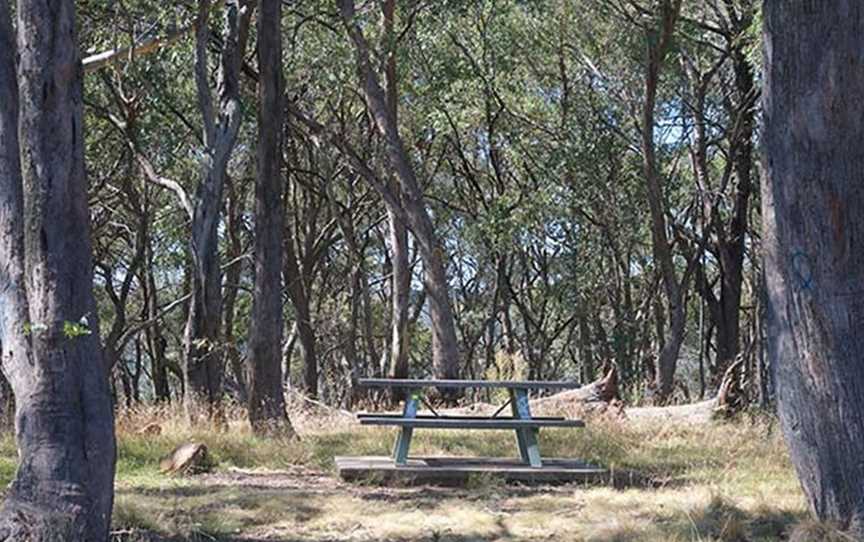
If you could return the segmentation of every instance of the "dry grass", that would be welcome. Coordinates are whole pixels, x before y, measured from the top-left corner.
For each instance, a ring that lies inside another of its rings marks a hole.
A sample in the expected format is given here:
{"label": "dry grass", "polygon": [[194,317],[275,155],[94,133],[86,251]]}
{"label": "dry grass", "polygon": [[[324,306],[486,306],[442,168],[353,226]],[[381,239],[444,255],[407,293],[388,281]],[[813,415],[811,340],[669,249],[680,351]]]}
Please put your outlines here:
{"label": "dry grass", "polygon": [[[792,540],[846,540],[826,526],[807,523],[803,500],[774,421],[770,419],[742,420],[737,423],[682,427],[651,425],[632,426],[598,419],[579,432],[548,430],[540,435],[546,456],[577,457],[602,464],[614,471],[613,484],[604,486],[514,487],[479,478],[463,489],[426,487],[384,488],[372,483],[348,486],[333,476],[333,455],[387,454],[392,444],[393,430],[359,428],[347,416],[295,403],[291,405],[292,418],[303,439],[299,442],[260,439],[251,435],[240,408],[228,409],[229,431],[190,428],[175,408],[149,408],[120,413],[118,420],[119,456],[114,523],[118,540],[316,541],[530,541],[763,541]],[[508,432],[462,433],[455,431],[418,431],[414,453],[434,454],[508,456],[513,454],[512,436]],[[179,443],[192,439],[206,443],[218,465],[214,473],[189,478],[164,476],[158,472],[159,459]],[[8,465],[14,466],[14,448],[6,438],[0,447],[0,476],[12,476]],[[139,434],[140,429],[155,422],[163,429],[159,436]]]}
{"label": "dry grass", "polygon": [[791,531],[790,542],[810,542],[814,541],[827,542],[857,542],[859,539],[843,532],[836,526],[829,523],[810,521],[802,521]]}

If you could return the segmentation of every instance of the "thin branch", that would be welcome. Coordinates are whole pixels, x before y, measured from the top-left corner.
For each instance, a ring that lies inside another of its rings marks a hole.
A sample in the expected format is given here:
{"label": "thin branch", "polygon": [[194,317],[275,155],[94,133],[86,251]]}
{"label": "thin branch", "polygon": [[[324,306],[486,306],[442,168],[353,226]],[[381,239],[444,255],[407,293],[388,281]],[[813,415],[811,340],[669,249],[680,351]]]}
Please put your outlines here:
{"label": "thin branch", "polygon": [[156,185],[169,190],[174,193],[177,197],[181,206],[191,220],[194,214],[194,207],[185,189],[177,182],[173,180],[162,176],[157,173],[154,166],[144,154],[135,144],[127,131],[127,123],[113,114],[106,111],[107,118],[118,130],[124,134],[128,147],[133,154],[136,160],[145,176],[146,180]]}

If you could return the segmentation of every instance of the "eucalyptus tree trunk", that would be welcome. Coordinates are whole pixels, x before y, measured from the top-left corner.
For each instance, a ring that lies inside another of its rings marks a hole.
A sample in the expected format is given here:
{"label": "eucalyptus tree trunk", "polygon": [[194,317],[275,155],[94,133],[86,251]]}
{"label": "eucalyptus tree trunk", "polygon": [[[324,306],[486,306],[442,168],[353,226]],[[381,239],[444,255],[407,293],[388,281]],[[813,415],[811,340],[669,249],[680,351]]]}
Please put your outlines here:
{"label": "eucalyptus tree trunk", "polygon": [[242,12],[237,0],[225,1],[221,53],[217,77],[218,111],[214,110],[210,88],[207,50],[209,39],[208,21],[212,3],[208,0],[199,0],[196,24],[196,52],[195,75],[199,108],[202,114],[204,127],[204,151],[201,161],[201,177],[195,192],[190,248],[192,258],[191,283],[191,297],[184,336],[184,377],[186,410],[192,419],[197,418],[197,406],[200,400],[206,402],[209,416],[220,424],[223,374],[224,370],[220,348],[221,309],[222,305],[221,274],[218,250],[218,234],[227,164],[234,147],[242,116],[238,84],[241,55],[239,36],[245,33],[243,26],[248,25],[249,17],[248,7]]}
{"label": "eucalyptus tree trunk", "polygon": [[747,234],[750,196],[753,190],[752,174],[753,158],[753,135],[755,123],[755,98],[753,72],[749,61],[739,45],[733,53],[736,88],[739,99],[737,114],[740,132],[731,143],[734,173],[737,180],[732,215],[718,242],[718,253],[722,270],[720,294],[718,301],[717,336],[717,360],[714,377],[719,380],[735,359],[740,349],[740,323],[742,288],[744,273],[745,242]]}
{"label": "eucalyptus tree trunk", "polygon": [[[356,385],[361,375],[368,375],[371,367],[374,374],[380,376],[381,371],[374,365],[379,362],[375,342],[371,295],[365,261],[366,255],[366,243],[359,240],[351,210],[356,204],[352,194],[347,203],[345,210],[337,209],[335,214],[343,240],[348,250],[350,266],[350,287],[348,291],[350,311],[349,322],[343,341],[343,351],[350,375],[351,389],[346,402],[348,409],[365,395]],[[361,319],[363,320],[363,330],[367,351],[361,356],[358,348],[358,334]],[[328,192],[328,199],[336,200]]]}
{"label": "eucalyptus tree trunk", "polygon": [[392,269],[391,318],[391,361],[389,374],[393,378],[409,378],[409,308],[411,284],[411,273],[409,256],[408,231],[405,225],[392,210],[388,210],[388,220]]}
{"label": "eucalyptus tree trunk", "polygon": [[[739,117],[740,134],[732,143],[732,155],[737,183],[732,217],[729,226],[725,244],[721,248],[721,263],[727,271],[724,275],[720,298],[721,306],[724,314],[722,330],[718,327],[718,358],[724,360],[721,371],[734,361],[740,347],[740,323],[743,270],[751,195],[754,188],[752,179],[753,163],[753,136],[755,129],[755,113],[758,94],[754,80],[753,68],[741,44],[735,46],[732,57],[735,76],[735,86],[738,97],[736,113]],[[752,16],[748,16],[738,23],[741,34],[752,24]]]}
{"label": "eucalyptus tree trunk", "polygon": [[104,269],[103,277],[105,293],[112,303],[114,310],[114,316],[103,339],[103,355],[107,367],[110,372],[122,358],[123,352],[132,337],[127,328],[127,305],[137,271],[145,261],[146,240],[148,236],[150,218],[140,204],[140,196],[129,182],[124,187],[124,193],[131,207],[139,214],[137,227],[135,231],[134,252],[118,290],[115,286],[115,277],[117,270],[101,263],[97,263],[97,267]]}
{"label": "eucalyptus tree trunk", "polygon": [[236,310],[237,300],[243,268],[243,249],[241,238],[242,215],[245,210],[243,204],[245,194],[234,180],[228,177],[226,183],[228,192],[226,206],[226,233],[227,239],[226,256],[230,263],[225,270],[223,297],[223,315],[224,359],[223,366],[232,371],[237,387],[236,391],[238,399],[242,404],[248,404],[248,380],[246,366],[241,358],[241,353],[238,347],[235,331]]}
{"label": "eucalyptus tree trunk", "polygon": [[[92,266],[83,143],[82,79],[73,0],[46,2],[22,0],[18,3],[19,93],[16,98],[13,40],[7,1],[0,1],[0,234],[0,337],[3,367],[16,396],[16,433],[19,455],[18,469],[0,515],[0,540],[107,540],[113,501],[115,446],[112,408],[105,364],[97,332],[96,307],[92,291]],[[22,159],[19,171],[18,150]]]}
{"label": "eucalyptus tree trunk", "polygon": [[835,521],[851,531],[852,539],[864,538],[864,370],[861,357],[864,350],[864,217],[860,214],[864,204],[864,124],[864,72],[861,68],[861,34],[864,29],[864,4],[856,0],[823,0],[819,2],[787,2],[772,0],[764,2],[765,77],[764,82],[764,122],[765,176],[762,188],[763,237],[767,295],[767,346],[776,375],[778,411],[792,459],[811,510],[819,519]]}
{"label": "eucalyptus tree trunk", "polygon": [[743,270],[751,195],[755,189],[752,181],[756,106],[758,93],[754,78],[754,69],[741,40],[752,24],[754,8],[752,0],[746,0],[737,9],[734,4],[728,3],[732,27],[736,34],[732,37],[732,58],[737,98],[730,116],[735,118],[738,129],[732,142],[732,156],[734,173],[737,180],[733,207],[724,242],[720,247],[721,266],[724,270],[719,301],[723,316],[718,326],[718,374],[722,375],[738,354],[740,347],[740,325]]}
{"label": "eucalyptus tree trunk", "polygon": [[166,355],[167,341],[164,336],[160,319],[158,300],[158,293],[156,285],[154,270],[153,248],[151,239],[146,239],[147,246],[145,252],[146,264],[139,270],[144,300],[143,314],[146,320],[152,320],[153,324],[145,329],[145,335],[151,362],[151,376],[156,400],[160,402],[170,401],[170,388]]}
{"label": "eucalyptus tree trunk", "polygon": [[693,88],[692,107],[694,126],[694,161],[697,183],[702,194],[706,235],[714,237],[713,252],[719,264],[719,296],[708,284],[704,272],[700,273],[700,291],[708,306],[712,322],[716,330],[716,362],[711,368],[715,386],[719,384],[729,365],[733,363],[740,349],[740,326],[742,287],[744,276],[744,261],[751,195],[753,190],[752,174],[753,166],[753,136],[755,124],[755,104],[758,94],[755,87],[753,69],[745,48],[744,36],[752,24],[754,7],[749,0],[741,3],[727,3],[724,23],[734,79],[734,90],[725,101],[730,127],[728,138],[731,158],[730,169],[723,177],[733,172],[736,181],[727,194],[724,190],[725,182],[712,185],[709,181],[711,176],[708,160],[709,133],[706,100],[710,83],[726,60],[725,54],[706,74],[700,74],[693,64],[686,66]]}
{"label": "eucalyptus tree trunk", "polygon": [[[390,369],[389,373],[392,378],[409,378],[409,343],[408,330],[409,302],[411,283],[411,276],[407,227],[394,210],[388,207],[388,223],[392,268]],[[386,92],[387,105],[394,122],[398,124],[398,83],[396,57],[396,40],[394,30],[394,23],[396,0],[385,0],[383,6],[385,29],[388,44],[387,59],[385,70]],[[401,193],[398,183],[392,182],[391,189],[396,195]]]}
{"label": "eucalyptus tree trunk", "polygon": [[254,247],[255,275],[249,346],[249,416],[253,431],[259,434],[271,434],[294,435],[286,413],[281,370],[281,349],[283,336],[282,291],[282,265],[285,219],[281,170],[282,88],[281,0],[260,0],[260,11],[258,17],[258,66],[260,75],[258,89],[258,132],[257,171],[255,189],[255,234]]}
{"label": "eucalyptus tree trunk", "polygon": [[[428,295],[433,346],[433,365],[436,376],[440,378],[457,378],[459,373],[459,351],[445,265],[445,254],[442,245],[435,232],[434,226],[425,204],[425,199],[412,163],[398,129],[397,121],[388,106],[386,96],[372,62],[368,43],[356,18],[354,0],[340,0],[339,4],[342,20],[355,48],[358,76],[367,105],[374,118],[376,127],[384,139],[388,158],[398,180],[402,194],[401,209],[416,240],[425,269],[425,285]],[[391,191],[386,199],[391,202],[396,201]],[[376,185],[376,189],[381,189],[382,185]]]}
{"label": "eucalyptus tree trunk", "polygon": [[0,0],[0,286],[0,356],[4,372],[27,364],[29,359],[28,346],[22,327],[30,319],[24,283],[23,194],[19,156],[18,131],[18,95],[16,65],[16,41],[11,24],[8,0]]}
{"label": "eucalyptus tree trunk", "polygon": [[660,351],[655,375],[658,394],[662,401],[672,392],[678,356],[685,334],[687,274],[680,278],[675,268],[672,246],[667,234],[666,203],[655,151],[654,132],[655,113],[657,93],[662,67],[670,47],[675,26],[681,7],[681,0],[662,0],[657,11],[658,25],[649,29],[646,34],[648,58],[641,126],[643,166],[651,218],[652,247],[655,264],[659,269],[667,300],[669,312],[669,330],[664,335],[663,346]]}
{"label": "eucalyptus tree trunk", "polygon": [[295,309],[295,318],[297,333],[300,343],[304,362],[303,373],[303,389],[312,398],[318,397],[318,387],[319,371],[316,347],[316,339],[313,327],[311,306],[308,294],[308,289],[311,279],[307,266],[302,262],[298,262],[297,252],[294,245],[295,234],[296,228],[288,227],[288,234],[285,239],[284,264],[285,287]]}

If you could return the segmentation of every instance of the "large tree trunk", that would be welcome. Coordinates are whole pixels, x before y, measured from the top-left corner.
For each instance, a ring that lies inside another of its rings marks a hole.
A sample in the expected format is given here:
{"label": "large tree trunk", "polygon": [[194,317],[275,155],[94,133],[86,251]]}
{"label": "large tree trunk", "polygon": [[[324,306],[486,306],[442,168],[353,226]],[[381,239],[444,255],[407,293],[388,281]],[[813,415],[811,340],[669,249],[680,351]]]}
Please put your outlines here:
{"label": "large tree trunk", "polygon": [[281,161],[282,91],[281,0],[261,0],[258,21],[258,64],[260,76],[258,90],[258,130],[257,171],[255,189],[255,274],[251,326],[249,337],[249,416],[253,431],[259,434],[294,434],[286,413],[281,370],[281,350],[283,334],[282,297],[282,264],[285,221],[284,217],[283,184],[280,168]]}
{"label": "large tree trunk", "polygon": [[[401,208],[416,239],[425,270],[425,285],[428,295],[433,346],[433,365],[436,376],[440,378],[457,378],[459,373],[459,351],[445,265],[445,254],[425,205],[425,200],[412,163],[402,140],[396,120],[387,104],[386,96],[371,60],[369,46],[361,27],[355,19],[355,9],[354,0],[339,0],[342,19],[355,47],[358,75],[366,102],[374,118],[377,129],[385,140],[387,156],[399,182],[402,193]],[[392,191],[389,200],[394,201]]]}
{"label": "large tree trunk", "polygon": [[857,539],[864,538],[864,374],[862,361],[864,314],[864,217],[860,214],[864,206],[864,108],[864,72],[861,68],[861,33],[864,28],[864,4],[856,0],[823,0],[819,2],[783,2],[776,0],[764,2],[765,73],[764,104],[765,179],[762,189],[763,234],[767,295],[768,352],[776,372],[778,409],[792,459],[813,514],[821,519],[836,521]]}
{"label": "large tree trunk", "polygon": [[[18,3],[18,42],[20,46],[20,142],[16,140],[14,54],[7,2],[0,2],[0,233],[0,287],[2,362],[16,397],[16,431],[20,461],[0,518],[0,540],[107,540],[113,499],[115,452],[113,417],[107,375],[97,332],[96,307],[92,292],[92,266],[83,145],[82,76],[75,24],[74,1],[66,0],[49,3],[23,0]],[[23,160],[19,176],[17,155],[19,143]]]}
{"label": "large tree trunk", "polygon": [[24,284],[23,199],[18,140],[18,92],[15,59],[16,49],[7,0],[0,0],[0,358],[4,372],[26,365],[29,359],[28,346],[25,335],[20,332],[23,323],[30,321]]}
{"label": "large tree trunk", "polygon": [[208,22],[211,5],[210,0],[199,0],[196,39],[196,59],[195,74],[199,105],[204,121],[205,156],[201,164],[201,179],[196,190],[191,229],[190,251],[192,256],[191,296],[184,337],[184,365],[185,401],[187,412],[194,420],[199,401],[206,402],[209,416],[220,424],[223,368],[220,350],[221,306],[221,274],[218,250],[218,229],[227,164],[234,147],[241,117],[238,83],[241,54],[239,39],[248,24],[249,11],[240,11],[239,2],[225,2],[222,48],[217,79],[219,105],[218,116],[214,110],[209,84],[207,54],[209,37]]}

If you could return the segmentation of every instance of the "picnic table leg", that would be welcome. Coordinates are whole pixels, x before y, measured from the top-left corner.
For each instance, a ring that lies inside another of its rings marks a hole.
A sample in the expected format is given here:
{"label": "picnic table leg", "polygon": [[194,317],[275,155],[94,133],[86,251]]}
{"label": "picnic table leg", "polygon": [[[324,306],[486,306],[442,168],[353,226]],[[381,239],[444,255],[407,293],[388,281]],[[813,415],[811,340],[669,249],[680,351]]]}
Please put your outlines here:
{"label": "picnic table leg", "polygon": [[[394,457],[396,465],[406,465],[408,454],[413,433],[413,428],[409,427],[401,427],[394,449]],[[403,409],[403,417],[408,418],[416,418],[418,407],[418,390],[413,390],[409,389],[407,392]]]}
{"label": "picnic table leg", "polygon": [[[520,455],[523,462],[528,463],[530,462],[527,449],[527,444],[521,429],[515,429],[517,443]],[[519,414],[517,410],[516,403],[517,402],[516,395],[513,389],[507,389],[510,396],[510,405],[512,414],[514,418],[520,418]]]}
{"label": "picnic table leg", "polygon": [[[534,428],[526,428],[524,429],[516,429],[517,439],[523,461],[535,468],[542,468],[542,460],[540,454],[538,440],[538,429]],[[521,419],[530,420],[531,418],[527,389],[523,388],[510,389],[511,399],[511,407],[514,418]]]}

